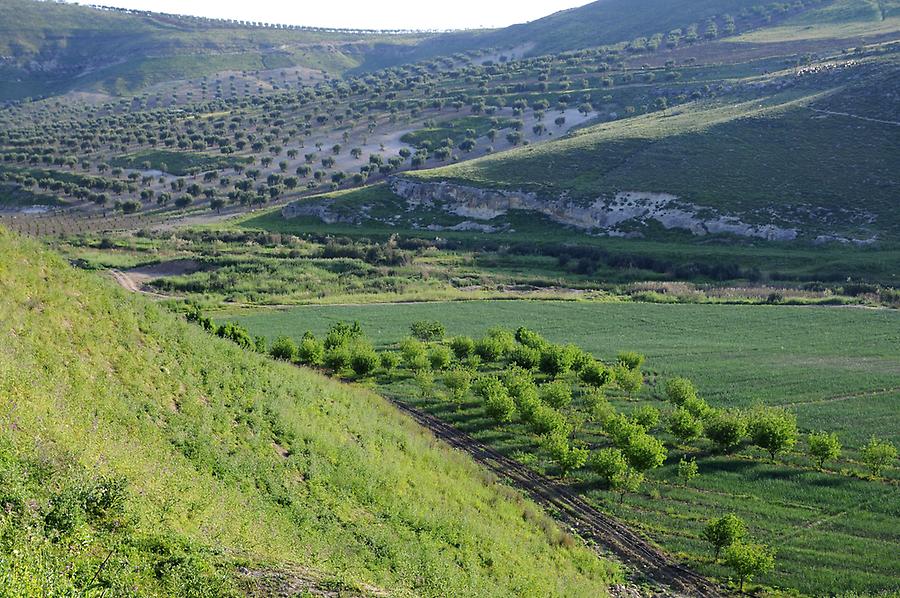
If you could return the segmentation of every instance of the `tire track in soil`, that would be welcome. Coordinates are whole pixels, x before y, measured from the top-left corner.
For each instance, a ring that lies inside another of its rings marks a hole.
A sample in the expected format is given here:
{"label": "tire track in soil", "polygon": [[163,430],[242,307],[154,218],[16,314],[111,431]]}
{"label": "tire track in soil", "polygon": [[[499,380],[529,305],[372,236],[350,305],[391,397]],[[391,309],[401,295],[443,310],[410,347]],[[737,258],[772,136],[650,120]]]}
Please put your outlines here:
{"label": "tire track in soil", "polygon": [[547,477],[535,472],[433,416],[394,399],[390,399],[391,403],[441,440],[453,447],[467,453],[476,461],[494,473],[526,491],[535,502],[556,512],[559,521],[573,528],[586,540],[595,545],[595,551],[602,553],[598,548],[608,550],[645,577],[665,587],[674,595],[704,598],[711,598],[725,595],[724,591],[711,581],[677,562],[620,522],[600,512],[581,498]]}

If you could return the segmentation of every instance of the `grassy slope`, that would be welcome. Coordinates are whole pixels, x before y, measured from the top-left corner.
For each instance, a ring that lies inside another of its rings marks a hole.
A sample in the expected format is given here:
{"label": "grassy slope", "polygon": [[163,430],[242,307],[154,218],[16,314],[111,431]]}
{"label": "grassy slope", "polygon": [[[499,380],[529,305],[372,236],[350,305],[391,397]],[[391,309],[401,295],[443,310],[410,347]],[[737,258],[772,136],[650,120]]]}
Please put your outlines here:
{"label": "grassy slope", "polygon": [[[646,353],[650,386],[634,400],[611,395],[614,406],[623,411],[650,404],[666,412],[670,407],[658,400],[663,379],[677,375],[689,375],[712,406],[748,408],[756,402],[787,406],[797,413],[800,429],[837,431],[844,445],[844,457],[822,473],[811,467],[801,440],[795,452],[773,463],[754,450],[742,450],[739,457],[722,456],[700,444],[695,454],[702,476],[686,488],[676,478],[676,465],[683,452],[672,447],[666,466],[651,474],[646,489],[619,506],[590,471],[578,472],[570,486],[591,501],[633,523],[672,552],[682,553],[701,570],[720,577],[728,574],[724,568],[710,562],[708,545],[702,540],[702,526],[713,515],[734,511],[748,522],[753,538],[778,547],[777,570],[760,578],[763,583],[815,595],[872,594],[896,591],[898,490],[896,483],[879,483],[837,474],[844,468],[859,471],[859,450],[873,434],[900,443],[896,414],[900,398],[900,358],[894,349],[900,339],[898,312],[832,308],[620,304],[508,301],[440,304],[304,307],[280,313],[262,312],[238,318],[257,333],[301,335],[308,328],[320,333],[334,321],[358,320],[379,344],[386,345],[402,340],[414,320],[436,319],[445,323],[449,334],[482,335],[489,326],[529,326],[556,342],[574,342],[606,360],[614,359],[618,350],[633,349]],[[508,453],[551,471],[536,443],[520,426],[492,426],[477,398],[467,402],[465,409],[455,410],[438,390],[423,399],[415,385],[400,381],[385,390],[436,414]],[[601,447],[607,440],[588,431],[585,440]],[[886,474],[895,480],[900,471],[895,466]]]}
{"label": "grassy slope", "polygon": [[855,36],[869,36],[898,31],[900,27],[900,3],[896,0],[836,0],[825,5],[791,17],[773,27],[752,31],[729,40],[737,42],[762,42],[821,39],[828,38],[847,38]]}
{"label": "grassy slope", "polygon": [[[529,44],[533,55],[552,53],[626,42],[639,37],[646,37],[695,24],[702,25],[706,19],[727,14],[737,18],[742,10],[768,4],[756,0],[611,0],[600,0],[578,8],[562,11],[534,21],[497,30],[453,33],[422,41],[410,54],[416,57],[433,56],[468,50],[474,47],[491,48],[506,48]],[[760,22],[758,27],[734,39],[742,41],[777,41],[818,38],[840,38],[889,32],[900,30],[900,22],[893,18],[897,14],[896,0],[885,0],[880,3],[884,10],[884,19],[877,0],[826,0],[822,6],[814,6],[771,23]]]}
{"label": "grassy slope", "polygon": [[[202,76],[225,70],[262,70],[297,65],[339,72],[358,65],[366,53],[376,51],[376,43],[385,42],[387,47],[414,41],[412,36],[389,36],[232,26],[211,21],[153,16],[138,16],[71,5],[31,0],[5,0],[0,6],[0,23],[14,23],[16,27],[0,30],[0,55],[13,57],[13,65],[0,67],[0,100],[78,89],[99,88],[113,93],[133,91],[154,82]],[[53,61],[53,68],[47,72],[20,69],[32,60],[42,63]]]}
{"label": "grassy slope", "polygon": [[[810,108],[840,110],[849,104],[841,99],[856,89],[817,92],[794,90],[738,103],[697,103],[584,129],[564,139],[520,148],[473,161],[409,175],[426,179],[444,179],[478,186],[532,190],[553,199],[564,193],[585,200],[629,190],[672,193],[687,201],[737,214],[750,222],[770,222],[772,208],[779,216],[813,234],[828,230],[864,237],[879,231],[897,238],[898,224],[894,208],[895,165],[900,155],[895,126],[846,117],[826,117]],[[867,102],[849,102],[857,115],[885,118],[883,106],[866,91]],[[879,76],[887,94],[897,80],[893,61]],[[877,222],[869,226],[866,213],[876,214]],[[823,211],[830,222],[822,227]],[[847,208],[850,214],[837,218]]]}
{"label": "grassy slope", "polygon": [[[610,568],[584,549],[560,546],[558,533],[527,505],[502,495],[466,460],[441,448],[370,392],[334,383],[316,374],[266,360],[211,337],[140,298],[127,297],[91,275],[75,271],[37,245],[0,232],[0,379],[0,478],[17,482],[0,490],[3,503],[22,506],[0,514],[0,581],[15,595],[37,591],[36,580],[85,584],[111,548],[116,552],[99,577],[100,582],[140,588],[142,593],[181,594],[188,585],[204,596],[228,590],[235,563],[299,563],[339,588],[372,584],[405,595],[597,595],[610,577]],[[62,543],[50,543],[46,513],[86,476],[119,475],[129,483],[123,525],[114,533],[79,525]]]}

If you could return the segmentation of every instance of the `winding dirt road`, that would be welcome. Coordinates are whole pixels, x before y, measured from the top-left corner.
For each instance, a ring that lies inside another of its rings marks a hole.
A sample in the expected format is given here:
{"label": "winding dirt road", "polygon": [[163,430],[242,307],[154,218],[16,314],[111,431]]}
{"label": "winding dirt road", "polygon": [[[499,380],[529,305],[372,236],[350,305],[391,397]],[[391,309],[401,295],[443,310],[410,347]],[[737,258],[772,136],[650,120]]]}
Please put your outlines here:
{"label": "winding dirt road", "polygon": [[723,596],[725,592],[706,578],[677,563],[649,542],[618,521],[604,514],[553,480],[535,472],[518,462],[509,458],[431,415],[391,398],[394,405],[447,444],[466,453],[483,466],[527,492],[534,501],[555,513],[558,521],[573,528],[599,552],[610,551],[625,563],[653,582],[666,587],[671,594],[678,596],[708,598]]}

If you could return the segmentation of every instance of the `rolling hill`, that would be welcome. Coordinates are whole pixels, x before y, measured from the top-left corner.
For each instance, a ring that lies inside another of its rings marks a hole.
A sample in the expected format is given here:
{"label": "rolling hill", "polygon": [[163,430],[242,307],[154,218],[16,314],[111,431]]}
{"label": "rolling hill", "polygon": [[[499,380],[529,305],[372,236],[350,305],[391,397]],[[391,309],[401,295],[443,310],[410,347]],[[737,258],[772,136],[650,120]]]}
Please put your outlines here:
{"label": "rolling hill", "polygon": [[49,96],[72,91],[96,91],[116,95],[131,95],[159,83],[239,72],[278,72],[284,69],[301,69],[307,76],[357,74],[438,57],[465,55],[482,61],[574,51],[604,46],[643,54],[648,50],[662,54],[709,45],[733,44],[725,53],[764,43],[834,39],[872,40],[900,30],[900,8],[895,0],[806,0],[790,3],[766,3],[754,0],[601,0],[530,22],[496,30],[475,30],[441,34],[344,31],[235,22],[144,12],[105,10],[40,0],[3,0],[0,4],[0,23],[16,23],[15,27],[0,28],[0,101]]}
{"label": "rolling hill", "polygon": [[531,22],[491,31],[469,31],[446,34],[424,40],[406,49],[406,57],[419,59],[475,49],[495,48],[502,50],[514,50],[516,55],[535,56],[605,46],[633,49],[650,47],[663,50],[727,40],[744,43],[876,35],[900,30],[900,5],[894,0],[806,0],[791,3],[767,2],[752,0],[599,0],[580,7],[559,12]]}
{"label": "rolling hill", "polygon": [[372,32],[331,31],[280,27],[152,13],[105,10],[55,2],[31,0],[3,0],[0,4],[0,41],[0,101],[25,97],[53,95],[71,90],[94,90],[115,94],[132,93],[154,83],[199,77],[228,71],[264,71],[294,67],[339,74],[362,63],[368,53],[391,54],[397,47],[421,39],[416,35],[383,35]]}
{"label": "rolling hill", "polygon": [[615,568],[572,540],[529,503],[501,488],[468,461],[442,447],[372,392],[331,381],[319,374],[272,361],[211,336],[143,298],[128,297],[94,275],[76,271],[37,244],[0,230],[0,422],[0,583],[6,595],[56,595],[103,591],[115,595],[271,595],[287,588],[339,592],[343,595],[598,596],[616,576]]}

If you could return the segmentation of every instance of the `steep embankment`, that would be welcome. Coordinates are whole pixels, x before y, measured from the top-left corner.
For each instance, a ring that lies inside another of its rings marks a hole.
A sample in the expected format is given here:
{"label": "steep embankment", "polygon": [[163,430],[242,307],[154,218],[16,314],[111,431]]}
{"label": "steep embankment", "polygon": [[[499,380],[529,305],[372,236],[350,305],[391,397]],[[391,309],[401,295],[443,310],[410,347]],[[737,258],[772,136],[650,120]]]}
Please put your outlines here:
{"label": "steep embankment", "polygon": [[212,337],[140,297],[128,297],[106,281],[71,268],[43,248],[0,231],[0,477],[0,585],[15,595],[36,595],[50,590],[82,592],[88,587],[109,588],[110,594],[215,595],[242,593],[259,584],[340,588],[367,593],[382,589],[393,595],[539,595],[594,596],[602,593],[613,569],[564,535],[531,505],[499,489],[468,460],[443,448],[371,392],[340,385],[314,373],[278,364]]}

